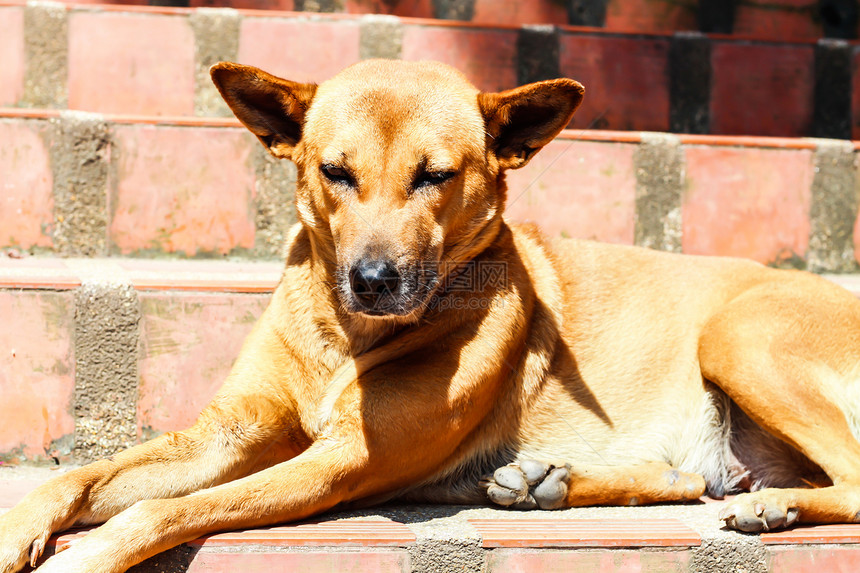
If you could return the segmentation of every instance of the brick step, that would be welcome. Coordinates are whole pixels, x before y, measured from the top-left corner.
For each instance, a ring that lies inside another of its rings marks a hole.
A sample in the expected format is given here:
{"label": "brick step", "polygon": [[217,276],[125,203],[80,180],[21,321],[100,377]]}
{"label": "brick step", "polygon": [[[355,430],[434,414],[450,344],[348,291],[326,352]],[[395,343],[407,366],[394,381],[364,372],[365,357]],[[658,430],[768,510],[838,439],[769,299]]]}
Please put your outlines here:
{"label": "brick step", "polygon": [[845,4],[816,2],[812,0],[771,0],[766,3],[740,2],[736,3],[689,0],[682,2],[643,0],[602,0],[589,2],[580,0],[469,0],[352,0],[307,2],[303,0],[118,0],[111,2],[92,0],[62,0],[66,4],[167,5],[196,7],[226,7],[245,10],[300,11],[357,14],[383,14],[415,18],[456,20],[488,25],[548,24],[599,27],[609,31],[647,33],[697,30],[756,36],[765,39],[781,41],[809,40],[823,37],[856,38],[859,23],[847,16]]}
{"label": "brick step", "polygon": [[[390,16],[110,6],[44,3],[23,4],[0,0],[0,62],[0,106],[71,109],[103,113],[178,116],[229,116],[205,71],[215,61],[228,60],[251,64],[298,81],[323,81],[348,65],[367,57],[440,60],[462,69],[481,90],[499,90],[546,77],[570,76],[583,82],[590,91],[574,125],[579,128],[784,136],[860,138],[860,82],[852,81],[860,60],[856,44],[829,41],[792,43],[718,35],[610,32],[599,28],[495,25]],[[683,10],[681,4],[666,3],[666,10]]]}
{"label": "brick step", "polygon": [[[278,259],[286,231],[295,221],[293,206],[296,167],[288,161],[275,162],[235,120],[212,118],[151,118],[95,115],[72,112],[0,109],[0,169],[4,185],[0,201],[0,248],[13,249],[15,254],[34,253],[70,256],[110,256],[245,257]],[[510,172],[507,217],[538,222],[547,234],[642,245],[696,254],[742,256],[770,264],[806,267],[819,271],[852,271],[856,266],[858,212],[855,195],[857,143],[814,139],[702,136],[568,129],[522,170]]]}
{"label": "brick step", "polygon": [[[32,257],[20,260],[0,258],[0,359],[0,421],[0,471],[3,464],[80,462],[97,459],[167,431],[184,429],[191,425],[226,377],[245,337],[264,309],[281,273],[280,263],[207,261],[154,261],[130,259],[61,259]],[[833,280],[860,296],[860,275],[827,275]]]}
{"label": "brick step", "polygon": [[[854,571],[860,555],[860,527],[853,525],[799,527],[786,532],[746,535],[721,529],[717,516],[721,504],[706,499],[700,504],[618,508],[584,508],[547,512],[516,512],[480,507],[387,506],[363,511],[332,513],[308,522],[208,535],[154,557],[132,569],[132,573],[179,572],[194,573],[269,569],[278,570],[380,572],[446,572],[455,570],[493,572],[528,571],[614,571],[669,572],[762,571],[801,573]],[[0,467],[0,512],[16,503],[22,494],[57,473],[48,469]],[[86,529],[69,531],[51,538],[45,554],[86,535]]]}
{"label": "brick step", "polygon": [[265,307],[283,268],[280,263],[201,261],[168,261],[28,258],[23,260],[0,259],[0,366],[0,421],[0,460],[8,463],[85,460],[97,458],[116,448],[127,447],[165,431],[188,427],[224,380],[247,334]]}

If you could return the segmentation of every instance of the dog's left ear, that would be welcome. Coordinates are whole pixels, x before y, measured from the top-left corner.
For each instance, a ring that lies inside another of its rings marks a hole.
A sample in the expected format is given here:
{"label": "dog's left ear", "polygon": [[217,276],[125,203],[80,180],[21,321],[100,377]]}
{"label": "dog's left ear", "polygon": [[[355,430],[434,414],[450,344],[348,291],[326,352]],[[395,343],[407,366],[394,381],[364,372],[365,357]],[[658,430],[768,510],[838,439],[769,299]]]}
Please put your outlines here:
{"label": "dog's left ear", "polygon": [[294,148],[301,138],[305,115],[315,94],[317,86],[313,84],[304,84],[282,79],[254,67],[226,62],[219,62],[210,69],[211,78],[226,102],[236,116],[251,132],[255,134],[273,155],[280,158],[290,158]]}
{"label": "dog's left ear", "polygon": [[502,169],[515,169],[524,166],[538,150],[551,141],[569,122],[583,98],[584,88],[580,83],[569,79],[555,79],[530,84],[498,93],[479,93],[478,102],[484,118],[490,147],[495,154]]}

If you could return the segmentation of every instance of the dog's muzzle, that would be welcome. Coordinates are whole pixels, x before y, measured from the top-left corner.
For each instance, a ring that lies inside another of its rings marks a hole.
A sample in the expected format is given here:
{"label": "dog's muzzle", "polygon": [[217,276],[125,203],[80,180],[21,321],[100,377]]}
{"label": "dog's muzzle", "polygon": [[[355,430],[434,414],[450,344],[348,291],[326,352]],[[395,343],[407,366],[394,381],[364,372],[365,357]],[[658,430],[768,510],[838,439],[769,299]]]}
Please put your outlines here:
{"label": "dog's muzzle", "polygon": [[436,284],[436,276],[434,272],[421,272],[421,269],[399,269],[393,262],[383,259],[363,258],[353,264],[346,273],[341,275],[340,283],[346,309],[350,312],[362,313],[371,316],[404,316],[410,314],[423,303]]}
{"label": "dog's muzzle", "polygon": [[394,265],[386,261],[362,259],[349,270],[349,283],[352,293],[361,309],[368,314],[386,314],[385,309],[396,306],[401,284],[401,276]]}

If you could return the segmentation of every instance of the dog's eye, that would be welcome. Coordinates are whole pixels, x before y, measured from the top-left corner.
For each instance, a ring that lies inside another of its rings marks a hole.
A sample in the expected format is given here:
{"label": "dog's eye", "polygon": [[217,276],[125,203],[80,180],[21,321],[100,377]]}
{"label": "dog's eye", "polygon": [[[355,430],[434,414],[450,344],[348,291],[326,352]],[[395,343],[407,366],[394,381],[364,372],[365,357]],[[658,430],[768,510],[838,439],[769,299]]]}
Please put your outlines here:
{"label": "dog's eye", "polygon": [[418,174],[413,184],[413,189],[419,189],[423,187],[427,187],[439,185],[449,180],[455,176],[457,172],[451,171],[426,171]]}
{"label": "dog's eye", "polygon": [[346,169],[337,166],[324,164],[320,169],[323,174],[330,182],[352,186],[354,182],[352,177]]}

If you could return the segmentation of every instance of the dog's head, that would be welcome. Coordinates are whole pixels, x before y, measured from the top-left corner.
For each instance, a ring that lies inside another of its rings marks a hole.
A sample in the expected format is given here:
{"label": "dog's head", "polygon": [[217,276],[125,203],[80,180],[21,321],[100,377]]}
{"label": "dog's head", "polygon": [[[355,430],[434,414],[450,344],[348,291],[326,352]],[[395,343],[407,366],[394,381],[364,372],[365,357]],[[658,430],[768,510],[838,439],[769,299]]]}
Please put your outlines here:
{"label": "dog's head", "polygon": [[275,157],[292,159],[298,167],[297,214],[312,238],[316,255],[325,259],[343,305],[349,312],[384,318],[417,316],[448,271],[482,251],[498,233],[506,195],[502,172],[522,166],[565,127],[582,98],[584,88],[574,80],[562,79],[541,82],[498,93],[480,93],[457,71],[438,63],[374,60],[358,63],[321,85],[294,83],[248,66],[220,62],[211,69],[212,79],[237,117]]}

